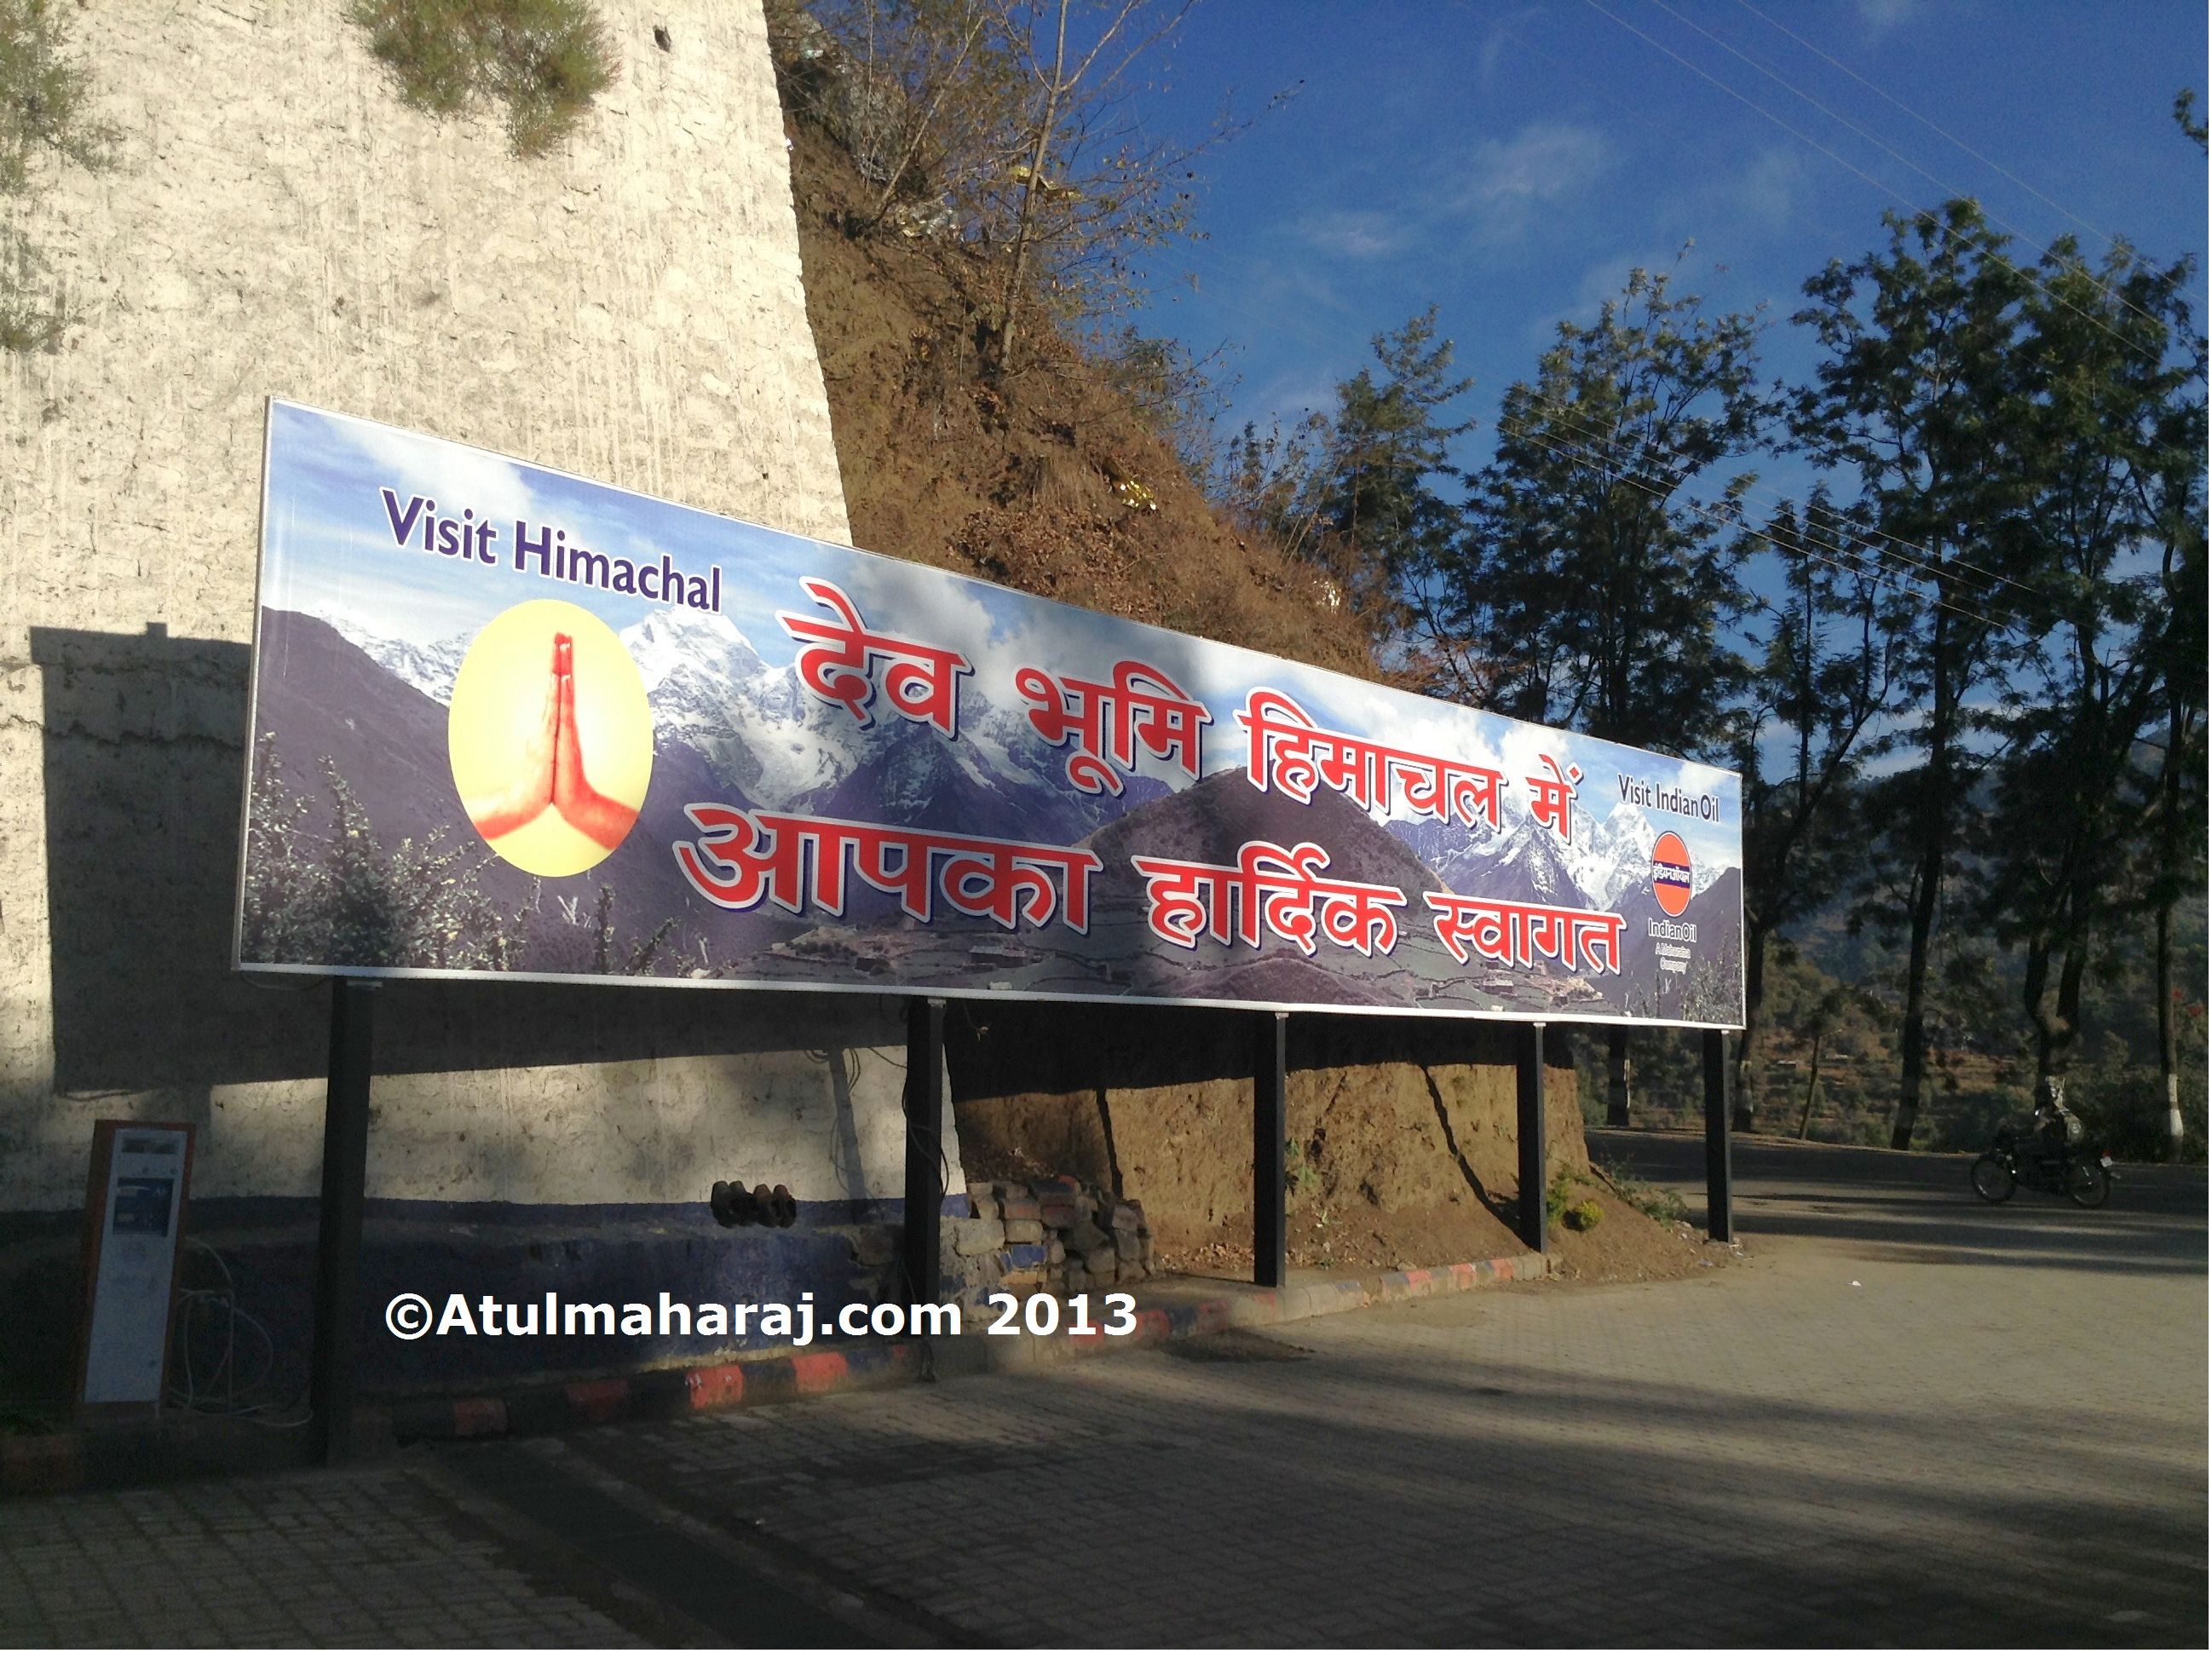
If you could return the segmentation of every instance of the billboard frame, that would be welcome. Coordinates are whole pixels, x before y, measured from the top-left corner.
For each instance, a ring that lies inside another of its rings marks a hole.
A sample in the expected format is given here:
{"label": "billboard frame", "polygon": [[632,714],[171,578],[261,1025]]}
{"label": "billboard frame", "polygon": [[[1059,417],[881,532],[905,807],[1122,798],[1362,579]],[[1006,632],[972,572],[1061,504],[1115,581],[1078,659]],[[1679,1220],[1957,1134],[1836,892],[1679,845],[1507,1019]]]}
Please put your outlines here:
{"label": "billboard frame", "polygon": [[[261,632],[276,411],[279,404],[341,422],[416,436],[651,503],[691,511],[757,532],[818,544],[874,562],[911,568],[912,560],[827,541],[677,501],[500,451],[270,394],[264,398],[261,487],[257,520],[254,621],[241,782],[240,828],[231,939],[231,968],[243,975],[401,981],[516,981],[520,983],[856,994],[905,998],[1206,1009],[1525,1024],[1532,1021],[1690,1031],[1743,1030],[1745,963],[1737,960],[1735,1019],[1719,1022],[1543,1010],[1161,996],[906,982],[786,981],[751,977],[707,978],[560,972],[447,969],[408,966],[272,963],[244,958],[244,936],[249,837],[262,684]],[[1390,689],[1336,669],[1296,661],[1140,621],[1106,616],[1115,623],[1169,637],[1237,650],[1333,678],[1361,690]],[[947,579],[1094,618],[1103,611],[951,570],[931,569]],[[1734,918],[1739,940],[1746,934],[1741,880]],[[1699,762],[1643,748],[1620,749],[1675,763]],[[1698,766],[1735,780],[1741,794],[1741,773],[1701,762]],[[1556,732],[1617,747],[1622,744],[1562,730]]]}

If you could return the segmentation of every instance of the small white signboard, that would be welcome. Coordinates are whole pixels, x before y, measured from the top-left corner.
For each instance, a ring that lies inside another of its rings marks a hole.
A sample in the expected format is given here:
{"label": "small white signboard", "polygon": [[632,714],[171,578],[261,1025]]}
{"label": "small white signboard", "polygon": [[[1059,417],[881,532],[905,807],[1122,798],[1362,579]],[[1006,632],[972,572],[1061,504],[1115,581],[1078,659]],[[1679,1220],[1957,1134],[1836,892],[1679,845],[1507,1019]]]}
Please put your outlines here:
{"label": "small white signboard", "polygon": [[80,1402],[84,1407],[158,1407],[163,1394],[175,1276],[191,1152],[190,1125],[100,1121],[94,1138],[91,1215],[96,1225],[89,1238],[88,1291]]}

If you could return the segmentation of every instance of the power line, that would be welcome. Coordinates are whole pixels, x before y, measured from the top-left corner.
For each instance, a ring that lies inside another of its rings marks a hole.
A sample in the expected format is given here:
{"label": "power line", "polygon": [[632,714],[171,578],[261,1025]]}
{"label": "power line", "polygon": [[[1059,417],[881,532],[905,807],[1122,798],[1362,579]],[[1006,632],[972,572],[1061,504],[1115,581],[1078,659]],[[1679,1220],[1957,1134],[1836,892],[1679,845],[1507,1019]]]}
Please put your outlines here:
{"label": "power line", "polygon": [[[1729,513],[1725,507],[1688,498],[1679,502],[1771,546],[1786,556],[1808,559],[1840,573],[1887,584],[1897,595],[1954,616],[1961,623],[1978,626],[1990,633],[2018,632],[2018,623],[2006,622],[1962,606],[1939,593],[1931,595],[1916,588],[1899,572],[1857,562],[1840,562],[1804,544],[1787,543]],[[1630,477],[1621,477],[1615,481],[1665,502],[1668,497]],[[1557,456],[1572,460],[1573,456],[1565,449],[1550,448]],[[1551,447],[1539,438],[1530,437],[1540,446]]]}
{"label": "power line", "polygon": [[[2005,621],[1961,605],[1937,591],[1930,595],[1914,587],[1902,571],[1860,562],[1841,562],[1802,544],[1792,544],[1751,525],[1726,507],[1687,497],[1680,498],[1652,487],[1632,475],[1620,474],[1610,479],[1616,484],[1632,488],[1664,503],[1672,501],[1771,545],[1786,555],[1803,556],[1848,574],[1880,580],[1887,574],[1896,593],[1952,613],[1961,620],[1998,632],[2019,631],[2019,622]],[[1524,428],[1517,435],[1570,463],[1591,464],[1590,451],[1571,444],[1557,444],[1540,433]]]}
{"label": "power line", "polygon": [[[1946,560],[1929,548],[1877,528],[1858,526],[1833,506],[1820,506],[1808,498],[1801,504],[1809,517],[1815,510],[1824,513],[1834,526],[1830,530],[1879,556],[1886,556],[1927,575],[1932,580],[1948,579],[1960,582],[1967,573],[2013,586],[2039,600],[2049,600],[2047,594],[2027,582],[1956,556]],[[1568,416],[1562,404],[1552,400],[1539,404],[1546,416],[1567,425],[1598,445],[1583,451],[1601,454],[1611,463],[1620,464],[1619,454],[1609,451],[1621,445],[1619,440]],[[1747,484],[1746,492],[1766,495],[1784,505],[1799,506],[1801,502],[1774,485],[1754,482]],[[1653,472],[1639,464],[1638,474],[1668,482],[1671,489],[1686,479]],[[1917,558],[1872,544],[1869,535],[1920,554]],[[1506,417],[1501,410],[1499,424],[1503,429]]]}
{"label": "power line", "polygon": [[1750,3],[1750,0],[1735,0],[1737,3],[1757,18],[1876,94],[1984,166],[2108,244],[2118,245],[2119,237],[2089,222],[1908,106],[1878,85]]}
{"label": "power line", "polygon": [[[1950,241],[1960,239],[1931,213],[1808,134],[1599,3],[1599,0],[1584,0],[1592,9],[1664,54],[1862,179],[1912,210],[1915,222],[1924,221]],[[2142,349],[2112,325],[2053,293],[2047,285],[1994,251],[1987,255],[2049,299],[2107,333],[2128,349]]]}
{"label": "power line", "polygon": [[[1654,6],[1717,45],[1830,119],[1842,125],[1951,196],[1959,197],[1968,193],[1925,169],[1872,133],[1825,105],[1774,70],[1743,52],[1724,39],[1676,11],[1662,0],[1650,0]],[[2083,262],[2082,273],[2105,296],[2156,326],[2163,326],[2157,318],[2097,278]],[[2027,232],[1983,207],[1991,222],[2025,241],[2031,240]]]}

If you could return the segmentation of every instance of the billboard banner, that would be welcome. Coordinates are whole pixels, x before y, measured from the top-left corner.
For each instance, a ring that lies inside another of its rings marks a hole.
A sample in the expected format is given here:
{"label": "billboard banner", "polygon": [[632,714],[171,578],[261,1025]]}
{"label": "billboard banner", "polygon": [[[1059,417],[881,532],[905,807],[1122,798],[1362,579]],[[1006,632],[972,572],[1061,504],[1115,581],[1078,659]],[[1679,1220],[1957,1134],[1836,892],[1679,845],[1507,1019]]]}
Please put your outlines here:
{"label": "billboard banner", "polygon": [[1741,783],[1729,772],[1511,720],[1024,594],[928,567],[781,533],[421,435],[280,401],[270,404],[235,961],[247,970],[899,992],[1713,1026],[1741,1021]]}

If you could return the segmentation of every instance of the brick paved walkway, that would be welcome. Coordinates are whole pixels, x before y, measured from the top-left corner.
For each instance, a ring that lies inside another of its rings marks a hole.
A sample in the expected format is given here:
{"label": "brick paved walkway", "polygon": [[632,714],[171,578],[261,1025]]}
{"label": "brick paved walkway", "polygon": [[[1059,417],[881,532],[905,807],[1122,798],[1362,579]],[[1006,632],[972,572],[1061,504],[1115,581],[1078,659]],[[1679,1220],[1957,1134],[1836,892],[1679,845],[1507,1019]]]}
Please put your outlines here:
{"label": "brick paved walkway", "polygon": [[9,1645],[640,1645],[640,1635],[559,1589],[552,1577],[516,1567],[495,1529],[405,1468],[384,1468],[333,1474],[270,1476],[131,1492],[20,1499],[0,1505],[0,1636]]}
{"label": "brick paved walkway", "polygon": [[[2206,1257],[2202,1187],[2167,1207],[2081,1213],[2046,1199],[1985,1212],[1937,1177],[1903,1188],[1808,1159],[1745,1190],[1752,1261],[1687,1283],[1612,1288],[1540,1284],[1332,1317],[1163,1352],[688,1421],[418,1454],[365,1473],[0,1505],[0,1629],[18,1640],[745,1641],[748,1625],[822,1638],[1029,1643],[1826,1643],[2204,1644],[2206,1626]],[[642,1528],[699,1560],[658,1575],[622,1543]],[[796,1591],[799,1620],[772,1618],[776,1590]],[[167,1562],[190,1585],[161,1613]]]}

